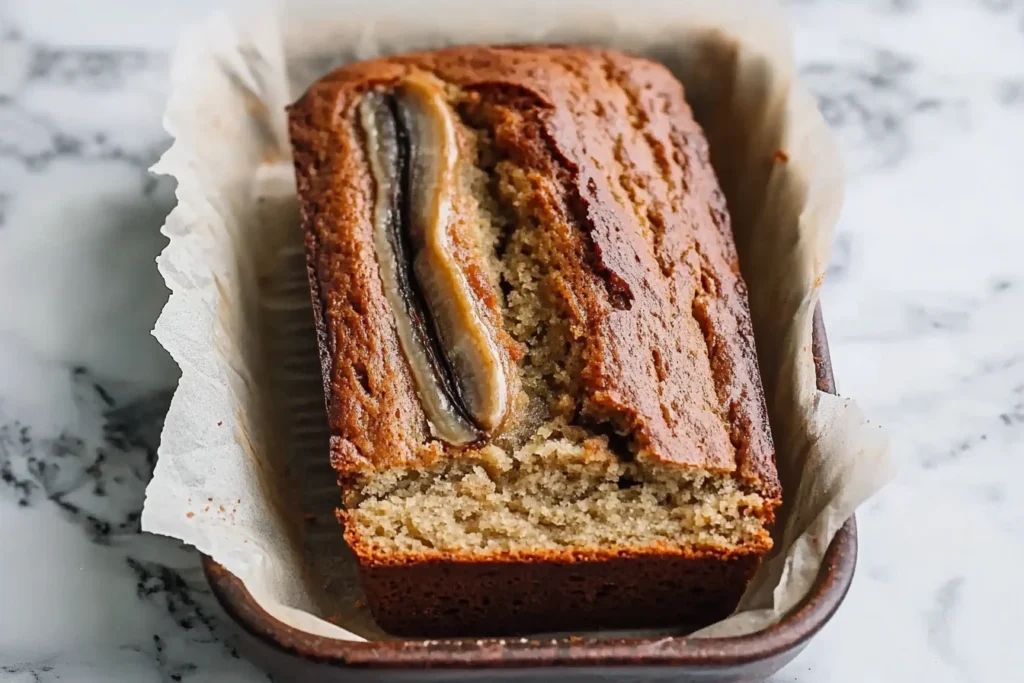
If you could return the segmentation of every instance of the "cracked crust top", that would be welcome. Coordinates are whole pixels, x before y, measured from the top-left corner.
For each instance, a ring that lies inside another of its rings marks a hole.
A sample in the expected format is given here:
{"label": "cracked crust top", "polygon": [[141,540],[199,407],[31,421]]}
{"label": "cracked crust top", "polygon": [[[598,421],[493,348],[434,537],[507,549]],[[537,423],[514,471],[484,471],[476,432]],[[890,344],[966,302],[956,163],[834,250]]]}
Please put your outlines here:
{"label": "cracked crust top", "polygon": [[[341,474],[428,464],[454,450],[431,438],[382,287],[372,241],[374,185],[358,122],[357,104],[368,89],[391,86],[412,72],[426,72],[448,84],[468,106],[485,109],[496,141],[538,180],[523,201],[532,203],[551,221],[570,226],[574,241],[564,246],[576,262],[576,274],[558,283],[569,300],[576,343],[582,344],[582,417],[612,424],[631,435],[639,458],[736,474],[771,500],[780,496],[747,303],[724,197],[710,165],[707,142],[685,101],[682,86],[662,65],[613,51],[574,47],[485,47],[471,46],[376,60],[345,66],[315,83],[289,112],[303,226],[305,230],[332,437],[332,460]],[[499,305],[494,292],[482,291],[491,306]]]}

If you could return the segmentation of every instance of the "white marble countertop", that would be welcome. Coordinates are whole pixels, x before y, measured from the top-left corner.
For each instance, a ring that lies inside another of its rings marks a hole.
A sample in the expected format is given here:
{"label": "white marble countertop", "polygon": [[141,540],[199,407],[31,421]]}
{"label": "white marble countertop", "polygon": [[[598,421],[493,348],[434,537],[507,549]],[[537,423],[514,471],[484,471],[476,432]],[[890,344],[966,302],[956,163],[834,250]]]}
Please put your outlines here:
{"label": "white marble countertop", "polygon": [[[804,0],[791,3],[801,70],[840,139],[849,168],[847,200],[823,300],[840,391],[858,398],[871,417],[889,427],[900,472],[896,481],[860,512],[861,550],[857,579],[839,615],[775,681],[1020,681],[1024,655],[1013,614],[1024,610],[1017,572],[1024,563],[1024,497],[1014,490],[1024,470],[1024,0]],[[266,676],[237,654],[228,622],[212,601],[193,553],[166,540],[138,535],[139,508],[177,370],[148,333],[166,295],[152,260],[165,242],[157,230],[173,202],[173,188],[146,173],[168,142],[160,126],[170,49],[180,28],[207,12],[207,2],[6,0],[0,14],[0,682],[264,680]]]}

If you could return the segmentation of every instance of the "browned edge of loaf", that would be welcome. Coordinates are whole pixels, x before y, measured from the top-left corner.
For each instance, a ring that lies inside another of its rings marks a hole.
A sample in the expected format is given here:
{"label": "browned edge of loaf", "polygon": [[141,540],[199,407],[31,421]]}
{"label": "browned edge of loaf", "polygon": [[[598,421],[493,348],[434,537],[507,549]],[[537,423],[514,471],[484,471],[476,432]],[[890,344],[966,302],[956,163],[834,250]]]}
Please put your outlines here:
{"label": "browned edge of loaf", "polygon": [[[411,454],[408,443],[426,440],[427,431],[382,295],[372,289],[378,282],[370,241],[357,237],[324,247],[324,232],[366,228],[372,206],[372,187],[354,120],[354,105],[366,90],[395,83],[410,70],[424,70],[461,87],[500,87],[527,94],[550,107],[543,135],[575,170],[575,181],[591,222],[587,230],[598,259],[595,269],[627,303],[648,301],[651,285],[644,273],[657,263],[642,263],[634,243],[622,238],[614,223],[624,216],[602,180],[594,183],[591,166],[572,145],[573,119],[564,115],[564,97],[580,97],[578,78],[594,65],[628,95],[633,115],[647,122],[672,118],[668,135],[676,146],[673,160],[684,165],[681,199],[687,200],[688,181],[697,181],[703,215],[675,217],[696,222],[694,229],[712,227],[722,238],[720,261],[709,266],[734,291],[723,299],[727,336],[705,340],[727,349],[714,375],[720,397],[728,405],[729,437],[736,449],[735,463],[722,462],[720,453],[672,451],[672,434],[642,406],[635,415],[652,453],[669,463],[730,471],[755,486],[765,499],[769,524],[780,494],[748,312],[724,200],[708,160],[707,143],[683,99],[682,87],[663,66],[608,50],[552,47],[463,47],[359,63],[339,69],[313,85],[289,111],[311,288],[331,434],[331,459],[343,481],[364,470],[427,463],[421,454]],[[536,630],[539,624],[549,624],[559,595],[577,595],[570,622],[556,628],[576,628],[590,624],[614,627],[686,621],[687,603],[707,605],[706,614],[731,611],[768,545],[744,547],[742,556],[730,557],[720,548],[688,554],[675,547],[556,557],[549,551],[463,558],[435,552],[383,558],[351,533],[345,536],[359,556],[370,605],[381,624],[397,633],[468,633],[494,619],[501,632]],[[350,394],[339,390],[339,371],[349,380],[366,381],[368,372],[392,393],[382,403],[388,410],[354,420],[341,400]],[[608,337],[647,332],[651,311],[627,305],[603,320]],[[603,393],[613,402],[622,388],[639,404],[660,392],[644,378]],[[629,356],[617,358],[622,366],[596,370],[635,379],[648,372]],[[334,358],[354,358],[360,366],[355,373],[335,365]],[[644,577],[630,592],[614,589],[630,581],[631,572]],[[332,319],[329,310],[345,310],[348,320]],[[496,571],[509,585],[483,580]],[[717,571],[730,581],[717,584],[709,579]],[[327,301],[344,288],[347,301]],[[341,273],[339,264],[360,266]],[[372,337],[375,323],[385,334]]]}
{"label": "browned edge of loaf", "polygon": [[612,552],[603,558],[580,561],[570,559],[517,563],[512,570],[508,564],[497,562],[452,562],[436,560],[401,566],[361,567],[361,577],[370,608],[379,626],[392,635],[412,637],[500,636],[547,632],[643,628],[671,628],[693,630],[725,618],[735,609],[761,558],[754,553],[726,558],[652,554],[619,556]]}

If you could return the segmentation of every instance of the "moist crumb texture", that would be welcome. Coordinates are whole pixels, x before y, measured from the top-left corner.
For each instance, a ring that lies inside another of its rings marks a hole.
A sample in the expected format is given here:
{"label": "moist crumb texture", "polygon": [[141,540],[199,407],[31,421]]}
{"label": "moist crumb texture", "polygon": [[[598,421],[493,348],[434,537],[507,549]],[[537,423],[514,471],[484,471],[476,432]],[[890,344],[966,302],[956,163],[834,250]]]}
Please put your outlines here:
{"label": "moist crumb texture", "polygon": [[[405,633],[435,625],[439,632],[478,632],[504,617],[502,631],[532,630],[568,581],[624,587],[622,561],[657,579],[658,589],[584,590],[579,612],[612,624],[670,620],[686,614],[679,600],[712,615],[729,611],[771,541],[769,532],[780,497],[747,305],[723,195],[710,165],[706,139],[693,119],[679,82],[661,65],[608,50],[547,47],[465,47],[352,64],[320,80],[289,112],[332,440],[332,460],[343,490],[345,536],[361,560],[370,605],[385,628]],[[368,149],[357,108],[368,91],[393,100],[394,122],[379,108],[379,131],[392,146]],[[479,597],[442,615],[447,583],[459,580],[525,596],[496,605]],[[440,330],[429,372],[417,365],[404,329]],[[407,125],[410,82],[433,109]],[[522,573],[515,586],[472,573],[485,565]],[[461,427],[462,440],[447,439],[437,424],[451,414]],[[444,263],[453,284],[439,283],[419,262]],[[472,306],[463,310],[436,292],[471,292]],[[381,213],[381,167],[393,188],[388,213]],[[434,194],[408,191],[422,177],[436,178]],[[499,419],[472,421],[490,405],[506,406]],[[424,146],[454,139],[446,154],[423,155]],[[443,385],[451,395],[441,402],[424,393]],[[382,253],[381,225],[397,246]],[[563,576],[554,565],[578,568]]]}
{"label": "moist crumb texture", "polygon": [[498,448],[483,450],[475,457],[452,460],[440,471],[420,472],[394,471],[376,478],[350,499],[352,512],[346,517],[355,534],[370,541],[373,553],[459,553],[465,555],[564,549],[585,550],[642,548],[667,543],[696,549],[768,544],[761,518],[764,502],[759,494],[743,490],[733,479],[694,469],[644,468],[636,462],[624,462],[608,450],[606,437],[586,437],[585,429],[545,426],[511,457]]}

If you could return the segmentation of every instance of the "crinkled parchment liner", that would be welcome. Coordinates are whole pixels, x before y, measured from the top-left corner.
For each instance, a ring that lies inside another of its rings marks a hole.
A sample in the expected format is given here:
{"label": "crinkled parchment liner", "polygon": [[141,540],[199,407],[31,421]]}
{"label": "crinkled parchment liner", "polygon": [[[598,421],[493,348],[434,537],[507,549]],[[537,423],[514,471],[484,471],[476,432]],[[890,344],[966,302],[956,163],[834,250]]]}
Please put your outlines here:
{"label": "crinkled parchment liner", "polygon": [[246,6],[243,21],[220,14],[184,35],[172,67],[172,91],[164,124],[176,141],[153,170],[176,177],[178,203],[163,229],[171,241],[157,262],[172,294],[153,332],[183,369],[164,428],[155,476],[147,491],[142,528],[189,542],[240,578],[263,608],[284,622],[312,633],[346,639],[385,638],[358,603],[359,585],[332,512],[339,499],[327,458],[324,410],[283,109],[312,81],[343,62],[407,50],[470,42],[561,42],[611,45],[650,56],[668,65],[685,85],[688,99],[710,139],[713,162],[727,197],[750,299],[758,352],[786,499],[776,530],[776,550],[756,576],[737,614],[699,633],[721,635],[751,632],[775,622],[807,594],[831,538],[856,507],[885,483],[890,472],[886,441],[851,401],[817,392],[811,349],[811,323],[841,201],[843,177],[835,145],[814,103],[794,79],[788,32],[778,10],[761,2],[619,2],[599,0],[580,5],[518,2],[490,4],[464,0],[443,7],[400,0],[342,13],[334,2],[307,3],[283,13]]}

